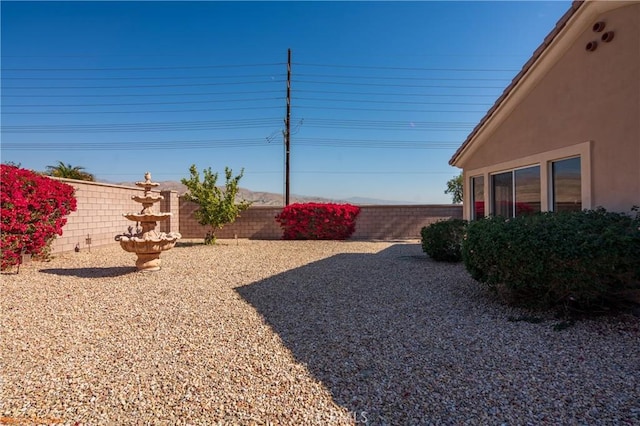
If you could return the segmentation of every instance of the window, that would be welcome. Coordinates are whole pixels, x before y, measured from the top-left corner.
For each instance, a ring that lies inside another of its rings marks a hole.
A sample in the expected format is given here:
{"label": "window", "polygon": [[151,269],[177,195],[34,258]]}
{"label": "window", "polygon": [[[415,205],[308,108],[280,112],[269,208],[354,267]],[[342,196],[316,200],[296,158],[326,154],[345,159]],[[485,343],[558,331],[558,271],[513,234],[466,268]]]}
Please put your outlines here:
{"label": "window", "polygon": [[539,166],[514,170],[515,180],[515,215],[517,216],[539,212],[541,211],[540,170]]}
{"label": "window", "polygon": [[580,156],[568,159],[562,160],[552,162],[551,166],[552,180],[551,178],[552,188],[552,201],[553,211],[559,212],[566,211],[578,211],[582,210],[581,167]]}
{"label": "window", "polygon": [[534,166],[492,175],[492,200],[493,214],[497,216],[512,217],[541,211],[540,185],[540,166]]}
{"label": "window", "polygon": [[484,198],[484,178],[485,177],[481,176],[471,178],[472,202],[472,220],[480,219],[485,217]]}
{"label": "window", "polygon": [[492,213],[496,216],[513,217],[513,172],[509,172],[497,174],[492,176],[493,190],[493,198],[492,196],[493,206]]}
{"label": "window", "polygon": [[[464,174],[469,177],[464,183],[470,188],[465,190],[465,218],[471,220],[490,215],[512,217],[528,213],[542,211],[578,211],[592,208],[591,180],[591,158],[592,140],[544,152],[472,169],[465,169]],[[483,197],[486,203],[482,204]]]}

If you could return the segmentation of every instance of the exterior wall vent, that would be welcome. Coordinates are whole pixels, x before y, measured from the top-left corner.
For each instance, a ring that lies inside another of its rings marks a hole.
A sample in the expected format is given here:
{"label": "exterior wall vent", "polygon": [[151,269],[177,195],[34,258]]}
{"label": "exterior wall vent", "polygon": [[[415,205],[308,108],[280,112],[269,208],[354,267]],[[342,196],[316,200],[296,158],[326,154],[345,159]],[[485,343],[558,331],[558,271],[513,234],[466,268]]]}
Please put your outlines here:
{"label": "exterior wall vent", "polygon": [[612,31],[607,31],[609,32],[605,32],[602,36],[601,39],[603,42],[607,42],[607,43],[612,41],[614,37],[614,32]]}

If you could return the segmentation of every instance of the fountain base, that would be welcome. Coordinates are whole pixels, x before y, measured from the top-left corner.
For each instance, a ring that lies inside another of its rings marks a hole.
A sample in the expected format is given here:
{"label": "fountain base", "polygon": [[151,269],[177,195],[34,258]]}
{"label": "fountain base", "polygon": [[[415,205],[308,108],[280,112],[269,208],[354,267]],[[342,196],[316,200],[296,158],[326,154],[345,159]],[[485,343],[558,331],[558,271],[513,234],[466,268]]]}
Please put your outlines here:
{"label": "fountain base", "polygon": [[174,247],[177,241],[181,236],[178,232],[173,232],[168,234],[162,233],[158,234],[152,239],[141,236],[121,235],[116,236],[116,240],[120,242],[121,247],[126,251],[135,253],[138,258],[136,262],[136,266],[139,271],[156,271],[160,269],[161,262],[160,257],[162,251],[169,250]]}
{"label": "fountain base", "polygon": [[136,268],[141,272],[153,272],[161,270],[161,265],[160,252],[156,253],[137,253]]}

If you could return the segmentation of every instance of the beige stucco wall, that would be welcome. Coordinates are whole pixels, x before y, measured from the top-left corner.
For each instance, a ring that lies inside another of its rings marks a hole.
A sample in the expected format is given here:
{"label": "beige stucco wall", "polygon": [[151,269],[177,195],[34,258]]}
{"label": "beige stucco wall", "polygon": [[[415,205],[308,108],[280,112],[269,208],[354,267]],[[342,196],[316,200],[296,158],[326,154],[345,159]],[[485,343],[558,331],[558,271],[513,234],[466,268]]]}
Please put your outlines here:
{"label": "beige stucco wall", "polygon": [[[457,164],[463,167],[466,178],[488,168],[494,172],[496,163],[511,166],[524,157],[535,159],[536,155],[555,150],[561,153],[570,153],[560,149],[569,146],[583,147],[587,142],[590,150],[590,164],[583,164],[583,170],[588,169],[589,179],[587,183],[590,199],[586,207],[603,206],[612,211],[628,211],[635,204],[640,204],[640,4],[635,2],[593,17],[567,46],[566,50],[530,91],[524,95],[504,120],[492,132],[481,135],[474,143],[473,149]],[[615,38],[609,43],[601,42],[602,33],[594,33],[591,26],[598,21],[605,21],[605,31],[615,31]],[[598,48],[592,52],[585,51],[586,43],[598,40]]]}

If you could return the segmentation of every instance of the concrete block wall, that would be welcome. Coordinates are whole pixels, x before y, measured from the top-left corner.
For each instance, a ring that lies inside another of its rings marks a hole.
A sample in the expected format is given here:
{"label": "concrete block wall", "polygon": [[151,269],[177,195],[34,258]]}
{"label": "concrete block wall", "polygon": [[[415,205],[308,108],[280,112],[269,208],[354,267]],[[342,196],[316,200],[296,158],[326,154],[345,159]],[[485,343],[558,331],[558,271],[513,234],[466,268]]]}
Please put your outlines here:
{"label": "concrete block wall", "polygon": [[[74,187],[77,201],[77,210],[67,217],[67,223],[63,228],[63,235],[57,237],[52,246],[52,254],[68,251],[73,251],[77,245],[82,250],[87,250],[86,237],[91,236],[91,247],[113,244],[117,244],[113,238],[117,235],[126,232],[128,227],[136,225],[124,217],[124,213],[138,213],[143,207],[130,198],[135,195],[142,195],[144,191],[140,188],[64,179],[57,179]],[[377,206],[361,206],[361,212],[356,221],[356,230],[351,239],[368,240],[412,239],[420,238],[420,231],[422,227],[439,220],[462,217],[462,205],[397,205]],[[217,237],[222,239],[241,238],[273,240],[282,238],[282,231],[274,217],[281,212],[282,207],[262,206],[254,206],[242,212],[240,217],[232,224],[225,225],[222,230],[216,232]],[[165,199],[153,206],[156,211],[173,213],[169,220],[159,222],[159,231],[164,232],[181,232],[183,239],[195,239],[204,238],[209,228],[198,224],[193,214],[198,205],[178,197],[175,191],[152,191],[161,193]]]}
{"label": "concrete block wall", "polygon": [[161,195],[165,198],[159,203],[159,212],[171,212],[172,216],[168,219],[159,223],[160,232],[170,233],[168,232],[179,232],[180,226],[179,199],[177,191],[161,191]]}
{"label": "concrete block wall", "polygon": [[[356,221],[356,230],[351,239],[368,240],[412,239],[420,238],[420,231],[423,227],[440,220],[445,220],[451,218],[462,218],[462,205],[370,205],[361,207],[361,211]],[[244,211],[241,215],[233,224],[226,225],[215,234],[219,238],[239,238],[262,239],[281,239],[282,231],[274,217],[281,211],[282,207],[260,207],[256,206]],[[192,214],[198,207],[193,203],[181,199],[180,204],[180,228],[183,238],[204,238],[209,228],[198,224]]]}
{"label": "concrete block wall", "polygon": [[[222,229],[216,232],[216,237],[225,239],[238,237],[239,238],[262,239],[266,240],[275,239],[280,239],[282,235],[282,231],[279,225],[275,220],[275,216],[280,213],[283,207],[261,206],[254,206],[242,212],[240,216],[234,223],[225,225]],[[180,202],[180,231],[183,238],[203,238],[210,229],[210,227],[200,225],[194,217],[194,213],[198,206],[195,203],[181,199]]]}
{"label": "concrete block wall", "polygon": [[[131,197],[135,195],[142,195],[144,191],[140,188],[64,179],[57,179],[74,187],[77,201],[77,210],[67,217],[67,223],[63,228],[63,235],[56,238],[52,246],[52,254],[74,250],[77,244],[83,250],[87,250],[86,237],[91,236],[91,248],[115,243],[114,236],[126,232],[129,226],[135,226],[135,222],[128,221],[122,214],[129,213],[136,213],[142,211],[142,205],[133,201]],[[177,206],[177,194],[174,190],[170,198],[169,203],[161,202],[154,205],[155,211],[160,211],[168,205],[175,208],[174,216],[178,217]],[[175,226],[173,230],[177,231],[177,223],[172,223],[168,226]]]}
{"label": "concrete block wall", "polygon": [[362,206],[361,211],[356,221],[356,229],[351,238],[356,239],[375,240],[408,239],[420,238],[420,232],[423,227],[435,222],[452,218],[462,218],[462,205],[376,205]]}

